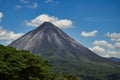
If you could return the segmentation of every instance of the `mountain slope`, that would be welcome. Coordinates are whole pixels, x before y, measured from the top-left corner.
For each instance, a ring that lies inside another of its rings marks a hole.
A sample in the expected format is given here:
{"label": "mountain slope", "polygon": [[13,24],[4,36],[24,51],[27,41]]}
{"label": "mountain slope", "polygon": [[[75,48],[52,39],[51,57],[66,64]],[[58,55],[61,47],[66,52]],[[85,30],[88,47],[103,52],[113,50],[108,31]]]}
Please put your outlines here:
{"label": "mountain slope", "polygon": [[[91,51],[87,48],[80,44],[70,37],[57,27],[51,23],[50,22],[46,22],[42,24],[42,25],[35,29],[29,32],[23,36],[16,40],[12,42],[9,46],[12,46],[19,50],[26,49],[24,50],[28,50],[33,53],[49,60],[53,65],[53,70],[60,73],[63,72],[71,72],[79,74],[82,72],[89,73],[96,73],[97,70],[98,74],[100,72],[116,72],[116,71],[120,72],[120,71],[116,70],[120,68],[119,65],[118,65],[113,62],[108,60],[109,59],[103,58],[101,57]],[[100,67],[101,65],[101,69]]]}
{"label": "mountain slope", "polygon": [[[95,54],[91,51],[80,44],[71,38],[66,34],[58,28],[52,24],[48,22],[46,22],[41,25],[41,26],[34,30],[29,32],[28,33],[17,40],[11,43],[9,46],[12,46],[18,49],[19,50],[23,49],[28,50],[33,53],[37,54],[43,57],[54,55],[62,56],[63,55],[67,52],[70,52],[70,54],[76,56],[77,58],[80,54],[81,55],[85,56],[92,60],[95,60],[95,58],[100,59],[96,61],[104,61],[101,57]],[[51,50],[55,52],[53,55],[53,53],[48,53],[49,50]],[[42,50],[43,49],[48,50],[46,51]],[[44,54],[41,53],[44,52],[46,53]],[[47,53],[49,54],[47,55],[46,55]]]}
{"label": "mountain slope", "polygon": [[120,63],[120,58],[110,57],[110,58],[107,59]]}

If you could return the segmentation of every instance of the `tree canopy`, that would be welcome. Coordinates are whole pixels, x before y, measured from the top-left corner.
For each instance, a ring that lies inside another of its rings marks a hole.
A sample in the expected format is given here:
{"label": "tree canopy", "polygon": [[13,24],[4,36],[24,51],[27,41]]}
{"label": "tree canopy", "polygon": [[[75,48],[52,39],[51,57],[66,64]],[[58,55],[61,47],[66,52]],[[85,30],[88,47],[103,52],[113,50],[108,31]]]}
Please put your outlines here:
{"label": "tree canopy", "polygon": [[7,47],[6,47],[2,45],[0,45],[0,79],[3,80],[53,80],[55,75],[50,69],[50,65],[51,66],[48,62],[47,60],[44,60],[39,57],[32,54],[27,51],[24,50],[18,51],[14,48],[9,46]]}

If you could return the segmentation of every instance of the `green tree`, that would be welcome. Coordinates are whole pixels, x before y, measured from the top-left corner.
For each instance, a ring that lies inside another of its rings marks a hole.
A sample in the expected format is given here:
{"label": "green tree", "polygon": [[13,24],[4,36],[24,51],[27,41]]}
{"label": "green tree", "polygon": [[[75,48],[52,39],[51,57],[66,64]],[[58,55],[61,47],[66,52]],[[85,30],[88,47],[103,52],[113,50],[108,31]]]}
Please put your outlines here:
{"label": "green tree", "polygon": [[2,45],[0,45],[0,80],[53,80],[55,78],[55,74],[50,70],[50,66],[51,66],[48,62],[47,60],[44,60],[39,57],[32,54],[27,51],[24,50],[18,51],[14,48],[12,47],[6,47]]}
{"label": "green tree", "polygon": [[83,80],[79,78],[81,77],[79,77],[75,76],[77,75],[71,74],[62,74],[58,76],[55,80]]}

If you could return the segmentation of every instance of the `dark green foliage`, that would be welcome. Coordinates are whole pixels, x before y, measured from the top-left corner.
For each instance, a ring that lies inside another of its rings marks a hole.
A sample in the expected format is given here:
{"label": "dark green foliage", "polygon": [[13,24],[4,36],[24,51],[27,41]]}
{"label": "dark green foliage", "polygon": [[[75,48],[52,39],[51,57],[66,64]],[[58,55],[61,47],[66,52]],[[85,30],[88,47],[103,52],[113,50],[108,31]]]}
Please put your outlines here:
{"label": "dark green foliage", "polygon": [[44,60],[39,57],[29,53],[29,51],[21,50],[22,51],[17,51],[15,48],[7,46],[8,47],[6,47],[2,45],[0,45],[0,80],[79,80],[79,78],[74,75],[67,74],[61,75],[57,75],[50,70],[51,64],[49,64],[47,60]]}
{"label": "dark green foliage", "polygon": [[0,45],[0,80],[53,80],[55,76],[55,74],[53,74],[53,72],[48,68],[51,66],[48,62],[47,60],[44,60],[39,57],[32,54],[31,54],[27,51],[21,50],[23,51],[18,51],[15,49],[11,47],[7,47]]}
{"label": "dark green foliage", "polygon": [[75,76],[77,75],[71,74],[62,74],[58,76],[54,79],[57,80],[83,80],[79,78],[81,77],[79,77]]}
{"label": "dark green foliage", "polygon": [[[51,64],[46,60],[41,59],[39,56],[32,55],[34,54],[29,53],[29,51],[21,50],[22,51],[17,51],[15,48],[7,46],[7,47],[0,45],[0,80],[120,80],[120,74],[118,69],[117,68],[118,72],[115,73],[114,71],[113,72],[109,72],[105,73],[105,71],[103,69],[107,70],[105,69],[107,68],[103,68],[98,71],[96,66],[93,65],[95,64],[90,64],[88,61],[88,65],[84,65],[84,64],[81,60],[82,68],[78,65],[77,64],[78,63],[77,60],[69,60],[73,63],[67,63],[71,65],[65,65],[67,62],[68,61],[64,62],[66,61],[62,58],[58,58],[50,57],[57,60],[57,62],[51,62],[57,65],[59,67],[53,66],[54,70],[59,71],[56,69],[62,70],[59,72],[54,73],[50,70]],[[95,68],[92,70],[87,69],[90,67],[91,68]],[[70,69],[69,66],[75,68],[73,71],[71,67]],[[63,65],[59,65],[59,63],[62,63]],[[75,72],[77,71],[79,71],[79,74]],[[71,73],[72,70],[72,75],[67,73]],[[61,75],[56,74],[56,73],[60,73]],[[76,64],[76,65],[73,66],[73,64]],[[61,59],[63,60],[58,60]],[[115,70],[116,69],[112,69],[114,70]],[[74,70],[76,69],[76,71]],[[79,67],[76,67],[77,66]],[[68,71],[69,70],[71,71]]]}
{"label": "dark green foliage", "polygon": [[120,80],[120,75],[118,74],[113,74],[105,76],[110,80]]}
{"label": "dark green foliage", "polygon": [[89,75],[82,74],[80,77],[83,79],[81,80],[101,80],[93,76]]}

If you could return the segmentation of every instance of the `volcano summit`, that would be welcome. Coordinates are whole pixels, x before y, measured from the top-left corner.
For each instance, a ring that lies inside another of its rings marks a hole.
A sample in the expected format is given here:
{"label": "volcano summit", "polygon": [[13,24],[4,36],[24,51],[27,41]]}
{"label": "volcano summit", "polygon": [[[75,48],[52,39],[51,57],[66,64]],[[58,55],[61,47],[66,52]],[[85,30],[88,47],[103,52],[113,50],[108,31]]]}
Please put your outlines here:
{"label": "volcano summit", "polygon": [[53,70],[58,73],[65,72],[65,73],[69,72],[77,74],[85,73],[90,74],[102,73],[115,72],[120,72],[118,69],[120,68],[120,65],[117,64],[105,58],[101,57],[90,50],[79,43],[75,41],[75,40],[70,37],[60,29],[53,24],[49,22],[44,22],[44,23],[35,29],[29,32],[23,36],[18,39],[14,41],[10,44],[8,45],[14,47],[19,50],[23,50],[22,49],[30,51],[30,52],[48,60],[53,64]]}

